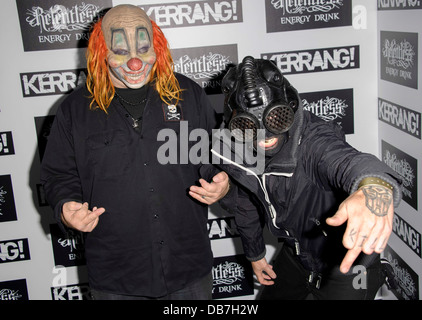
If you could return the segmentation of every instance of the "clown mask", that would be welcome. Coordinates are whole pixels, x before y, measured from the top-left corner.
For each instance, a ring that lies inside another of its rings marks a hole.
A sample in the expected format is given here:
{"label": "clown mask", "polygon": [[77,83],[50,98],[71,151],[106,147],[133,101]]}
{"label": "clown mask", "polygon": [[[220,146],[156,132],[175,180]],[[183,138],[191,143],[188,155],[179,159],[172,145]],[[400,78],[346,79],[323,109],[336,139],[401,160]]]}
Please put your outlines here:
{"label": "clown mask", "polygon": [[149,81],[149,74],[153,65],[156,60],[156,55],[153,46],[153,34],[151,22],[145,12],[141,9],[135,6],[129,5],[119,5],[109,10],[102,20],[102,29],[108,50],[108,54],[107,59],[109,66],[112,82],[115,87],[137,89],[141,87]]}

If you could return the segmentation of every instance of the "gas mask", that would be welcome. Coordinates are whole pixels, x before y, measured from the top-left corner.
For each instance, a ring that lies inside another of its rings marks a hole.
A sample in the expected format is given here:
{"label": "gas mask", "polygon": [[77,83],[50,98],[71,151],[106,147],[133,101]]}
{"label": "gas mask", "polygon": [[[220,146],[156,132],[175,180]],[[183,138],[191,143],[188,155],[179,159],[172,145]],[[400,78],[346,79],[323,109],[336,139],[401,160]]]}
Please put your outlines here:
{"label": "gas mask", "polygon": [[[224,110],[224,115],[226,126],[236,140],[244,142],[253,142],[257,151],[265,152],[268,157],[277,153],[287,138],[287,133],[294,121],[294,116],[298,106],[297,97],[293,89],[273,62],[268,60],[256,59],[247,55],[238,66],[230,69],[223,79],[222,84],[222,90],[225,95]],[[265,130],[265,139],[258,140],[258,130]]]}

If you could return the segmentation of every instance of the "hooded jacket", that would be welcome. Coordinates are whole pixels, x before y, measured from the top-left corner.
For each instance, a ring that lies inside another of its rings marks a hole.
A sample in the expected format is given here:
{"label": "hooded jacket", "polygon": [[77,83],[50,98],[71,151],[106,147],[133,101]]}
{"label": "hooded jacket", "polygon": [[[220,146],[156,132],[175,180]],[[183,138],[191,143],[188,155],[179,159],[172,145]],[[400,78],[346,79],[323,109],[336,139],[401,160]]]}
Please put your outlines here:
{"label": "hooded jacket", "polygon": [[[288,139],[277,154],[265,162],[265,170],[259,172],[257,164],[251,165],[247,158],[243,163],[239,163],[239,154],[235,154],[233,146],[229,146],[230,139],[221,139],[213,144],[212,153],[214,158],[213,163],[228,173],[232,183],[230,192],[220,203],[228,212],[233,213],[240,233],[246,257],[251,261],[257,261],[265,256],[265,245],[262,234],[265,223],[273,235],[282,239],[285,243],[293,248],[303,266],[310,271],[321,272],[329,266],[340,264],[345,252],[342,242],[345,226],[334,228],[325,224],[325,219],[335,214],[341,202],[358,189],[359,182],[366,177],[378,177],[394,186],[394,205],[397,206],[401,198],[401,183],[395,172],[373,155],[359,152],[347,143],[340,126],[324,121],[304,109],[300,102]],[[227,156],[227,149],[231,150],[230,156]]]}

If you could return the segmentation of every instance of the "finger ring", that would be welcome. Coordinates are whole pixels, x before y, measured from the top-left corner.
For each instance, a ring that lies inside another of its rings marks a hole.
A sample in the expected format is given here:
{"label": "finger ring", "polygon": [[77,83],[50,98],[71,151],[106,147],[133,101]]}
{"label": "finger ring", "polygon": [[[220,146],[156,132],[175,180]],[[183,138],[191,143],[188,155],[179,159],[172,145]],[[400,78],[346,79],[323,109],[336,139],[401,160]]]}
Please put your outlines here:
{"label": "finger ring", "polygon": [[207,197],[204,195],[200,196],[204,199]]}

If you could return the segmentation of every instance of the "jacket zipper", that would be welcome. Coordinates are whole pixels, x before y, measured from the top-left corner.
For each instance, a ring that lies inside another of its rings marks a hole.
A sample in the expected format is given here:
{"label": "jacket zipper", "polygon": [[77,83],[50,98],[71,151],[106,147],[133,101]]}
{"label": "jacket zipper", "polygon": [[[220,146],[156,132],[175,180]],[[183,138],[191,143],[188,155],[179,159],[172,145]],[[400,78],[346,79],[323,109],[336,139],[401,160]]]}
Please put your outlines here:
{"label": "jacket zipper", "polygon": [[273,226],[278,229],[281,229],[276,225],[275,221],[276,217],[276,211],[270,200],[265,184],[265,177],[270,174],[290,177],[294,175],[291,173],[264,173],[262,176],[262,180],[260,179],[258,175],[251,170],[225,157],[218,153],[213,149],[211,149],[211,152],[218,157],[227,162],[238,167],[252,175],[257,179],[260,185],[260,186],[264,193],[265,200],[267,204],[268,210],[269,210]]}

